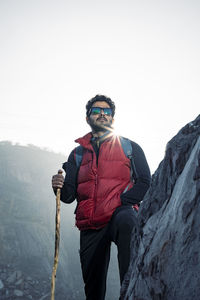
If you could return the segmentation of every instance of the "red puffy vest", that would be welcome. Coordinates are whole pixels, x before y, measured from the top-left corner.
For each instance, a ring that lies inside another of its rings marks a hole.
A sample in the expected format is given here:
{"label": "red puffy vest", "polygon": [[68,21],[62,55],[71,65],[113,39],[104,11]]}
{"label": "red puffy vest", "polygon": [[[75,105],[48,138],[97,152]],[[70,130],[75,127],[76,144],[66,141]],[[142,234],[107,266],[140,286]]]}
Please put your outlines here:
{"label": "red puffy vest", "polygon": [[80,230],[93,229],[98,229],[104,227],[109,221],[116,208],[121,205],[120,196],[126,188],[128,191],[133,185],[130,174],[130,159],[127,158],[120,144],[120,139],[114,136],[107,139],[101,144],[98,160],[98,165],[97,165],[95,152],[90,142],[92,136],[90,132],[82,138],[77,139],[76,142],[80,143],[84,148],[83,156],[78,175],[77,199],[78,203],[76,214],[76,225]]}

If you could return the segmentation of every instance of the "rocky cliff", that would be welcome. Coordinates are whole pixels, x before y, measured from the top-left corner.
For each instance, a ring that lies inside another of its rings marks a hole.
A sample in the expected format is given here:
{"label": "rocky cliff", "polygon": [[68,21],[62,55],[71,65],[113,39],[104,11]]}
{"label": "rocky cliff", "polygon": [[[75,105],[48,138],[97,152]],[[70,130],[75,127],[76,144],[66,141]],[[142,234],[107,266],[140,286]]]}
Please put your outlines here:
{"label": "rocky cliff", "polygon": [[195,120],[184,127],[178,133],[167,145],[164,159],[160,164],[152,179],[152,184],[143,201],[138,214],[138,228],[134,229],[132,239],[132,255],[130,267],[122,286],[121,293],[121,299],[142,300],[156,300],[160,299],[165,300],[200,300],[200,191],[200,114]]}

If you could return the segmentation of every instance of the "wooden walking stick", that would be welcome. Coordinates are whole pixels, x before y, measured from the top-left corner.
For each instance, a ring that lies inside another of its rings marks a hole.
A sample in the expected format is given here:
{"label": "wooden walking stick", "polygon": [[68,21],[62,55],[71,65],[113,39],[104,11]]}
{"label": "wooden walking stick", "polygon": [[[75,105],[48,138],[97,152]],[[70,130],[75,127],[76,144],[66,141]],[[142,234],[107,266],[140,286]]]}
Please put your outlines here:
{"label": "wooden walking stick", "polygon": [[[54,297],[55,291],[55,282],[56,274],[58,263],[59,248],[60,236],[60,188],[57,189],[56,200],[56,209],[55,226],[55,248],[54,259],[54,263],[52,272],[51,285],[51,300],[53,300],[56,298]],[[62,174],[62,170],[58,171],[58,174]]]}

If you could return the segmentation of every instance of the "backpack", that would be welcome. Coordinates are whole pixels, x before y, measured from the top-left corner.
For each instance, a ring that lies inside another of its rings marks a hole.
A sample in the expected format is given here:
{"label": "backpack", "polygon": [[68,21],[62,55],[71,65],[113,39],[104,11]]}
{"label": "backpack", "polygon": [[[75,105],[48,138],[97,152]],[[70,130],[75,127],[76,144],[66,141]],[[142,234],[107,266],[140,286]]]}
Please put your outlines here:
{"label": "backpack", "polygon": [[[121,145],[125,155],[130,159],[131,167],[131,178],[133,178],[136,183],[138,176],[134,161],[132,145],[131,146],[131,141],[128,139],[120,136],[120,139]],[[81,146],[76,147],[75,150],[75,156],[76,164],[77,168],[79,168],[81,164],[83,155],[83,146],[79,145]]]}

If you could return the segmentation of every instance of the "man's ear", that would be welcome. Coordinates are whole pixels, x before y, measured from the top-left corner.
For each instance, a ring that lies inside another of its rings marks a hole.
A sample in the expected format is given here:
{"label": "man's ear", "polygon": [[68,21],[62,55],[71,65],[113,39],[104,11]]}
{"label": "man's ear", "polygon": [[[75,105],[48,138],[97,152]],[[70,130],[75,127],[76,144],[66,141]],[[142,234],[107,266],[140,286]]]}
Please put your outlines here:
{"label": "man's ear", "polygon": [[113,118],[112,121],[112,126],[114,124],[115,120]]}
{"label": "man's ear", "polygon": [[89,125],[89,117],[86,116],[86,121]]}

